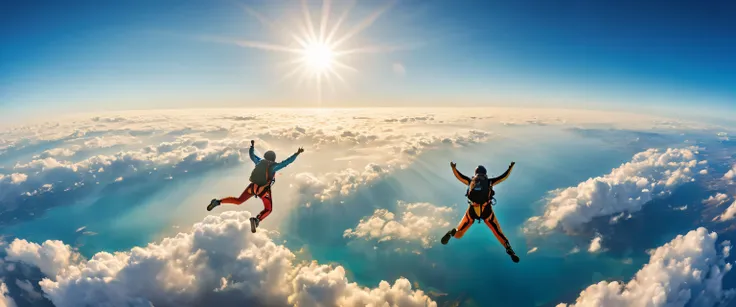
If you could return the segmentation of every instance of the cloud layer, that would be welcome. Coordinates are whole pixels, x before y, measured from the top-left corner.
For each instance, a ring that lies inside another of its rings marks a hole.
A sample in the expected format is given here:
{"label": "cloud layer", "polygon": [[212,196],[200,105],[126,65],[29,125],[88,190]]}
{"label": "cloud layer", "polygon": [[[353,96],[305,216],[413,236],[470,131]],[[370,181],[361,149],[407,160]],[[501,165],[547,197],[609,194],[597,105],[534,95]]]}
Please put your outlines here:
{"label": "cloud layer", "polygon": [[464,113],[442,114],[415,110],[402,115],[395,111],[348,111],[342,110],[308,111],[275,111],[255,112],[213,110],[200,112],[183,111],[139,113],[123,113],[110,117],[98,116],[17,128],[0,132],[3,141],[0,149],[0,225],[38,217],[50,207],[73,204],[78,201],[107,195],[119,187],[144,189],[153,186],[165,186],[169,180],[202,175],[219,168],[248,162],[247,151],[251,139],[257,140],[257,150],[274,149],[282,160],[298,146],[304,146],[307,150],[295,168],[301,171],[289,174],[295,167],[290,167],[286,173],[295,177],[290,183],[304,202],[321,201],[340,195],[347,195],[357,187],[369,183],[409,164],[425,150],[440,147],[461,147],[484,142],[492,138],[492,134],[464,120]]}
{"label": "cloud layer", "polygon": [[249,212],[225,212],[217,216],[208,216],[203,222],[195,224],[192,230],[144,247],[135,247],[129,251],[112,253],[101,252],[88,259],[84,259],[73,251],[71,247],[58,241],[46,241],[40,245],[22,240],[15,240],[6,249],[7,261],[19,261],[36,266],[48,277],[40,282],[44,295],[58,307],[91,305],[136,306],[176,306],[227,305],[311,306],[437,306],[422,290],[414,290],[408,280],[401,278],[392,283],[383,281],[375,288],[364,288],[348,281],[344,268],[310,263],[294,263],[295,255],[284,246],[275,244],[271,237],[276,235],[265,230],[252,235],[249,230]]}
{"label": "cloud layer", "polygon": [[723,260],[729,256],[731,245],[727,241],[719,248],[716,244],[717,236],[715,232],[710,233],[702,227],[683,235],[679,235],[670,242],[660,247],[650,253],[650,261],[639,270],[631,281],[625,284],[617,281],[611,282],[603,281],[590,286],[582,292],[574,304],[559,304],[558,307],[587,307],[606,306],[610,307],[679,306],[692,306],[705,307],[716,306],[733,298],[735,291],[722,289],[724,275],[731,270],[732,264]]}
{"label": "cloud layer", "polygon": [[635,212],[640,210],[644,205],[655,197],[668,194],[684,183],[692,181],[697,173],[696,167],[703,167],[697,160],[698,149],[693,147],[678,149],[671,148],[664,151],[652,149],[636,154],[631,161],[623,164],[606,175],[589,179],[575,186],[554,191],[546,205],[544,215],[530,218],[527,231],[539,230],[545,232],[559,227],[568,232],[573,232],[596,217],[607,216],[625,212]]}
{"label": "cloud layer", "polygon": [[348,229],[344,231],[344,237],[362,238],[379,242],[392,240],[410,242],[420,242],[425,248],[429,248],[436,239],[436,234],[440,232],[444,233],[450,225],[449,219],[450,215],[453,211],[451,207],[440,207],[427,203],[407,203],[399,202],[398,207],[401,213],[392,213],[385,209],[376,209],[372,216],[366,217],[360,220],[359,224],[353,229]]}

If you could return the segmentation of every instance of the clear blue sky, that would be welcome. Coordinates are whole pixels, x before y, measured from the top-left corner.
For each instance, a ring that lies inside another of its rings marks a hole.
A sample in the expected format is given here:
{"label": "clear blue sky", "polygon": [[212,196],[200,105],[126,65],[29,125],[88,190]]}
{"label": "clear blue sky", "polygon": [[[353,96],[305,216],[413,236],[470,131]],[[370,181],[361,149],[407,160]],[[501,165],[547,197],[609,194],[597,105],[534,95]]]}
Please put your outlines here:
{"label": "clear blue sky", "polygon": [[[354,55],[344,60],[360,71],[343,73],[347,87],[336,81],[335,93],[325,86],[324,106],[386,105],[426,105],[462,101],[497,105],[501,102],[569,106],[593,103],[629,108],[658,105],[736,107],[736,1],[479,1],[401,0],[349,42],[355,46],[400,46],[408,48],[392,52]],[[300,11],[299,1],[160,0],[98,1],[28,1],[0,2],[0,108],[9,112],[31,109],[83,111],[91,110],[190,107],[316,106],[314,86],[297,87],[296,80],[277,82],[287,67],[276,65],[294,58],[288,54],[243,47],[202,38],[221,38],[288,43],[277,31],[265,27],[243,9],[244,4],[275,20],[283,13]],[[340,30],[345,32],[387,1],[361,0]],[[347,1],[333,0],[333,12],[328,24],[332,26]],[[310,1],[315,24],[319,22],[321,1]],[[396,63],[404,67],[405,75],[395,72]],[[282,20],[291,22],[301,20],[295,17]]]}

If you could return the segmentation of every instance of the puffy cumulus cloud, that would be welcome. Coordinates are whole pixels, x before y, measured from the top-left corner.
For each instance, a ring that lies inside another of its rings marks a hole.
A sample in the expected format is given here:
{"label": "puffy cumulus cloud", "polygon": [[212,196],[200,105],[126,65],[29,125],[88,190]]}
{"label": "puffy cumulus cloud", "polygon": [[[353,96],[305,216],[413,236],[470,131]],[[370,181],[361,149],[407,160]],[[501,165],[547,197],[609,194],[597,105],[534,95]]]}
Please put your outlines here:
{"label": "puffy cumulus cloud", "polygon": [[602,236],[598,235],[596,235],[591,242],[589,247],[588,250],[591,253],[595,253],[600,251],[602,247]]}
{"label": "puffy cumulus cloud", "polygon": [[0,307],[16,307],[15,301],[13,299],[10,295],[7,286],[4,282],[0,282]]}
{"label": "puffy cumulus cloud", "polygon": [[363,218],[355,228],[345,230],[343,236],[349,238],[363,238],[369,240],[376,240],[379,242],[393,240],[397,240],[409,242],[420,242],[425,248],[429,248],[436,239],[434,232],[450,226],[450,222],[448,220],[453,209],[449,207],[436,206],[428,203],[409,203],[399,202],[398,207],[401,212],[398,215],[385,209],[376,209],[372,216]]}
{"label": "puffy cumulus cloud", "polygon": [[664,151],[652,149],[636,154],[631,161],[623,164],[606,175],[589,179],[573,187],[553,191],[545,209],[543,216],[539,216],[529,219],[526,231],[548,231],[560,227],[567,232],[573,232],[580,226],[591,221],[594,217],[607,216],[623,212],[635,212],[655,197],[667,194],[680,185],[694,180],[695,168],[699,166],[697,158],[698,149],[693,147],[678,149],[671,148]]}
{"label": "puffy cumulus cloud", "polygon": [[728,183],[733,184],[735,183],[734,179],[736,178],[736,164],[734,164],[730,170],[724,174],[723,179],[728,182]]}
{"label": "puffy cumulus cloud", "polygon": [[15,239],[5,250],[7,255],[5,259],[9,261],[18,261],[36,265],[42,273],[48,276],[55,276],[70,266],[79,256],[67,247],[63,242],[56,240],[49,240],[40,245],[21,239]]}
{"label": "puffy cumulus cloud", "polygon": [[321,265],[316,263],[294,263],[295,255],[287,248],[274,242],[271,237],[275,234],[265,229],[254,234],[249,231],[250,212],[230,212],[206,217],[203,221],[194,225],[191,231],[126,251],[113,253],[101,252],[86,260],[74,252],[71,247],[54,241],[47,241],[40,245],[17,239],[10,244],[6,250],[11,259],[39,267],[48,276],[39,283],[45,296],[57,306],[202,306],[206,305],[229,306],[255,305],[276,306],[437,306],[422,290],[414,290],[408,280],[401,278],[392,283],[383,281],[375,288],[361,287],[347,279],[345,270],[340,266]]}
{"label": "puffy cumulus cloud", "polygon": [[297,191],[300,195],[304,196],[310,199],[313,198],[319,201],[323,201],[338,195],[347,195],[357,187],[377,179],[383,175],[388,173],[393,167],[390,165],[386,168],[374,163],[369,163],[361,172],[352,168],[348,168],[338,172],[331,172],[320,174],[315,174],[307,172],[299,173],[295,175],[296,182],[291,185],[296,185]]}
{"label": "puffy cumulus cloud", "polygon": [[28,175],[21,173],[13,173],[9,175],[6,175],[0,174],[0,184],[4,183],[14,185],[18,185],[24,182],[28,179]]}
{"label": "puffy cumulus cloud", "polygon": [[711,196],[707,199],[703,201],[703,204],[713,206],[719,206],[723,204],[729,199],[728,195],[727,195],[723,193],[717,193],[716,195],[712,196]]}
{"label": "puffy cumulus cloud", "polygon": [[611,306],[641,307],[648,306],[714,306],[723,305],[734,297],[734,290],[723,290],[723,276],[732,269],[732,263],[726,263],[724,259],[729,256],[731,246],[727,240],[720,250],[716,244],[717,236],[715,232],[710,233],[702,227],[683,235],[679,235],[671,241],[651,252],[649,262],[635,274],[632,280],[627,283],[602,281],[582,291],[574,304],[559,304],[558,307]]}
{"label": "puffy cumulus cloud", "polygon": [[729,206],[721,215],[717,216],[714,220],[726,221],[734,219],[735,216],[736,218],[736,201],[734,201],[734,203]]}

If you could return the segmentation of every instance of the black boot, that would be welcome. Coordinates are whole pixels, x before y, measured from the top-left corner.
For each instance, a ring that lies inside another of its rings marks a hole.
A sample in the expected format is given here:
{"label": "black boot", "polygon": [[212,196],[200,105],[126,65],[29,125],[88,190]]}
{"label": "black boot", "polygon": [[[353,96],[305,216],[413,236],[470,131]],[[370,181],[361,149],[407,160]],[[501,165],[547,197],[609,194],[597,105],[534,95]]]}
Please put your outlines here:
{"label": "black boot", "polygon": [[444,245],[445,245],[449,242],[450,238],[456,234],[457,230],[454,228],[453,228],[444,235],[441,239],[441,243]]}
{"label": "black boot", "polygon": [[210,211],[221,204],[221,202],[220,201],[216,199],[212,199],[210,204],[207,207],[207,211]]}
{"label": "black boot", "polygon": [[251,217],[253,218],[250,218],[251,228],[252,233],[255,233],[260,221],[259,218],[255,217]]}
{"label": "black boot", "polygon": [[507,253],[511,258],[513,262],[518,263],[520,259],[519,258],[515,253],[512,248],[511,249],[510,243],[506,243],[506,251]]}

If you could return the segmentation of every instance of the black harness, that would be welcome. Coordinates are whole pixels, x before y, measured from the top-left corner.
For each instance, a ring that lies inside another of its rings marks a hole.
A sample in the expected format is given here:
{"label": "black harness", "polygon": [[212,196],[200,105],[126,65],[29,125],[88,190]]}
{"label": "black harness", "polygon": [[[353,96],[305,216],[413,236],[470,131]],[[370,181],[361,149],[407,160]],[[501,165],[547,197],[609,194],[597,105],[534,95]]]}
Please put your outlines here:
{"label": "black harness", "polygon": [[[481,220],[484,220],[490,217],[494,213],[491,207],[496,205],[495,193],[492,187],[485,177],[481,182],[484,184],[488,184],[489,193],[488,197],[488,201],[482,204],[478,204],[481,208],[480,216],[477,214],[473,207],[474,202],[469,199],[467,201],[469,206],[468,211],[470,216],[472,220],[478,220],[478,223],[481,223]],[[466,198],[469,196],[470,190],[470,184],[467,189],[465,194]],[[474,178],[472,180],[476,182],[477,178]],[[486,206],[490,204],[491,206]]]}

